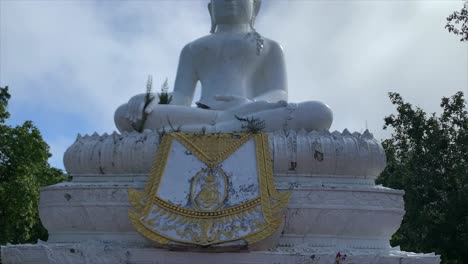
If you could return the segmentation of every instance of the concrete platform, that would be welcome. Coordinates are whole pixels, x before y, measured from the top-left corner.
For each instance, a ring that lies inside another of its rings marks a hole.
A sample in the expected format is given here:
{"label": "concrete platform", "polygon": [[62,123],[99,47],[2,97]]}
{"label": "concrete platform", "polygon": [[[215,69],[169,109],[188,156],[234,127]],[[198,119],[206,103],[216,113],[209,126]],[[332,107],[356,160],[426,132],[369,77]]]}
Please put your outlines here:
{"label": "concrete platform", "polygon": [[346,260],[338,263],[343,264],[430,264],[440,263],[440,257],[433,254],[420,254],[403,252],[396,248],[384,251],[368,250],[353,250],[341,251],[331,248],[302,248],[282,247],[269,251],[263,251],[236,253],[203,253],[177,252],[145,247],[122,245],[89,241],[81,243],[69,243],[53,244],[42,242],[32,245],[10,245],[3,247],[1,251],[4,264],[187,264],[209,264],[213,263],[234,264],[334,264],[337,253],[346,254]]}

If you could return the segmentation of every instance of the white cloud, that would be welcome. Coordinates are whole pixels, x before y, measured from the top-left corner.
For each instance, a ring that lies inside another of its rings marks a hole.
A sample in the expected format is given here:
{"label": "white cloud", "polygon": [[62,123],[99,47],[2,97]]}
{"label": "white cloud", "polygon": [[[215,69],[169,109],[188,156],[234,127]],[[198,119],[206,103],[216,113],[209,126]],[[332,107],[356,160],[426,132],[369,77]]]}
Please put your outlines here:
{"label": "white cloud", "polygon": [[468,94],[468,52],[466,45],[447,33],[444,28],[446,16],[454,10],[461,8],[461,4],[456,2],[418,1],[334,1],[327,2],[316,1],[272,1],[271,10],[261,19],[263,32],[283,43],[288,62],[290,97],[292,101],[319,99],[329,104],[335,112],[335,121],[332,129],[341,130],[346,127],[352,130],[362,131],[368,123],[369,129],[381,139],[389,134],[382,131],[383,117],[395,111],[388,101],[387,92],[399,92],[409,101],[424,108],[429,112],[437,111],[441,96],[452,96],[456,91],[465,90]]}
{"label": "white cloud", "polygon": [[[466,46],[444,30],[445,17],[454,10],[461,8],[462,2],[450,1],[294,1],[267,1],[258,21],[257,28],[260,33],[281,43],[284,47],[288,66],[290,101],[320,100],[329,104],[335,111],[334,129],[363,130],[367,121],[371,131],[381,138],[387,135],[381,131],[384,116],[394,112],[386,94],[389,90],[399,92],[408,100],[430,112],[437,111],[440,98],[454,94],[459,89],[468,93],[468,52]],[[174,1],[0,1],[0,83],[10,85],[13,91],[13,102],[26,107],[48,109],[51,123],[57,113],[74,113],[93,121],[81,131],[70,131],[63,138],[72,138],[76,133],[109,132],[114,130],[113,115],[115,108],[133,95],[144,91],[147,74],[154,74],[155,87],[167,77],[173,85],[180,50],[186,43],[208,33],[210,26],[205,1]],[[59,143],[51,142],[55,157],[61,157],[65,144],[62,139]]]}
{"label": "white cloud", "polygon": [[[10,1],[1,3],[1,72],[2,82],[9,84],[14,92],[14,100],[19,103],[36,105],[56,111],[79,113],[94,121],[95,126],[94,130],[102,131],[113,130],[113,112],[119,104],[124,103],[131,96],[144,91],[147,75],[154,73],[156,84],[163,81],[166,76],[173,80],[178,58],[179,51],[187,39],[194,38],[203,32],[198,32],[200,25],[191,23],[198,18],[192,14],[190,7],[197,7],[201,3],[179,2],[186,8],[177,9],[169,2],[123,2],[116,5],[112,2],[99,3],[88,1]],[[209,24],[206,20],[204,33],[209,30]],[[172,13],[166,11],[174,9]]]}

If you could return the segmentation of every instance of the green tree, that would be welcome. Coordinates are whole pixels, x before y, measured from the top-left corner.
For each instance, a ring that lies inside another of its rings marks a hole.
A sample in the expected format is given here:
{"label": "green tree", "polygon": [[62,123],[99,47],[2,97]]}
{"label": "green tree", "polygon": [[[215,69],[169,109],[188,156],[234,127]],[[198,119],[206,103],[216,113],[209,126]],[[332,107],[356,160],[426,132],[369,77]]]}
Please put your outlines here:
{"label": "green tree", "polygon": [[404,199],[406,212],[401,227],[392,239],[392,244],[401,245],[403,250],[421,252],[435,252],[442,255],[443,263],[459,264],[468,262],[468,122],[467,104],[461,91],[450,98],[443,98],[441,104],[442,111],[440,115],[432,114],[428,115],[420,107],[415,107],[404,101],[398,93],[390,93],[390,99],[397,109],[397,114],[386,117],[384,129],[392,128],[392,134],[391,138],[383,142],[387,157],[388,165],[379,178],[377,182],[392,188],[401,189],[405,191]]}
{"label": "green tree", "polygon": [[450,15],[447,18],[447,23],[445,27],[449,32],[454,34],[458,36],[461,36],[460,41],[468,41],[468,0],[465,0],[465,3],[463,8],[459,11],[455,11]]}
{"label": "green tree", "polygon": [[10,95],[8,91],[8,87],[0,88],[0,244],[34,242],[38,239],[47,240],[47,232],[41,224],[38,215],[38,210],[39,188],[43,186],[54,184],[66,179],[61,170],[50,167],[47,161],[50,156],[49,147],[43,139],[39,131],[30,120],[23,123],[25,124],[14,127],[4,124],[10,115],[7,108]]}

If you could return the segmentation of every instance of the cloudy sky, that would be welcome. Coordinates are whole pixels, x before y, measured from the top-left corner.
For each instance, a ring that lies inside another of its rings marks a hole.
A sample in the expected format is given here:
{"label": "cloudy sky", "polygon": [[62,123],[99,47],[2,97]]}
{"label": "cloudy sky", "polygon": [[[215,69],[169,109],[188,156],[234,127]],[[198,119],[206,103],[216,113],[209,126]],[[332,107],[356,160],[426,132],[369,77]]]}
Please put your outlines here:
{"label": "cloudy sky", "polygon": [[[32,119],[50,145],[53,156],[50,161],[53,166],[63,168],[62,156],[67,147],[73,143],[77,133],[114,132],[113,111],[133,95],[144,92],[147,76],[152,73],[156,87],[167,77],[173,85],[180,49],[187,43],[208,33],[210,23],[205,0],[90,1],[86,0],[0,0],[0,86],[9,85],[12,96],[9,108],[12,115],[9,123],[13,125]],[[398,92],[408,101],[430,112],[436,112],[441,98],[461,90],[468,94],[468,44],[459,42],[457,37],[448,34],[444,28],[446,16],[464,5],[461,0],[420,1],[386,0],[348,1],[284,0],[265,0],[256,27],[261,34],[282,44],[287,59],[290,101],[321,100],[332,107],[335,118],[332,130],[348,130],[362,132],[367,126],[380,140],[390,135],[382,129],[384,116],[396,112],[388,99],[387,92]]]}

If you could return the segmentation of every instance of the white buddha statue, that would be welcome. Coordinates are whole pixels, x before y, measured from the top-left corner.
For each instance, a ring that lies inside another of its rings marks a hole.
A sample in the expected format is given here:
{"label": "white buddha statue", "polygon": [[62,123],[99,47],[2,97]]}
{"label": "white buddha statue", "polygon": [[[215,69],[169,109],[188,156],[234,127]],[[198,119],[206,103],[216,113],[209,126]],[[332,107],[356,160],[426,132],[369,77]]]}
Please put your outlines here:
{"label": "white buddha statue", "polygon": [[[211,0],[208,6],[212,23],[211,34],[196,40],[186,45],[181,52],[174,90],[172,94],[173,99],[169,105],[160,105],[157,97],[143,109],[145,104],[145,94],[136,95],[125,104],[119,107],[115,114],[115,124],[120,131],[134,131],[143,118],[143,112],[147,115],[144,129],[157,130],[171,126],[180,127],[182,131],[192,132],[204,130],[208,132],[225,132],[242,131],[242,123],[236,117],[260,119],[265,122],[265,131],[273,131],[283,129],[304,129],[308,131],[329,129],[333,119],[332,110],[322,102],[312,101],[295,104],[287,103],[288,90],[284,57],[282,47],[276,42],[261,36],[254,30],[254,23],[261,6],[261,0]],[[201,82],[201,98],[196,107],[191,107],[197,81]]]}

